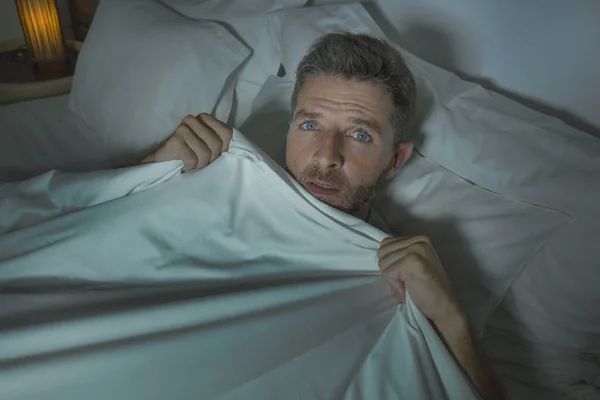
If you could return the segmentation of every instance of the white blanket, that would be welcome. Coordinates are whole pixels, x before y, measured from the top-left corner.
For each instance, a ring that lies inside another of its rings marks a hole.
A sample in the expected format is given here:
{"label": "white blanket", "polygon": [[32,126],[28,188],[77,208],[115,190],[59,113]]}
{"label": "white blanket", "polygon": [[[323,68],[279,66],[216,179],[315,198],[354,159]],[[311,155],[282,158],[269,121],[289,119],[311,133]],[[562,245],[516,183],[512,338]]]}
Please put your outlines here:
{"label": "white blanket", "polygon": [[318,201],[236,131],[229,151],[199,173],[180,174],[181,162],[156,163],[122,170],[80,174],[48,173],[24,182],[0,186],[0,389],[3,399],[160,399],[168,398],[237,399],[474,399],[475,392],[430,325],[411,300],[398,308],[378,273],[376,251],[385,233]]}

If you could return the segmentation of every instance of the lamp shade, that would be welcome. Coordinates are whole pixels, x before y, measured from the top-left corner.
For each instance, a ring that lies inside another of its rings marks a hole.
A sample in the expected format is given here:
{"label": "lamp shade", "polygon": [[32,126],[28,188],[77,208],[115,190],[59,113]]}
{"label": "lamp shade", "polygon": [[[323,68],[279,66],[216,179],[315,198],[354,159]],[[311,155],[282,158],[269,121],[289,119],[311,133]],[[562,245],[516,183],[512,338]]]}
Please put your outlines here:
{"label": "lamp shade", "polygon": [[28,47],[31,53],[33,60],[37,63],[53,62],[65,58],[66,54],[61,32],[55,0],[16,0],[16,4],[25,38]]}

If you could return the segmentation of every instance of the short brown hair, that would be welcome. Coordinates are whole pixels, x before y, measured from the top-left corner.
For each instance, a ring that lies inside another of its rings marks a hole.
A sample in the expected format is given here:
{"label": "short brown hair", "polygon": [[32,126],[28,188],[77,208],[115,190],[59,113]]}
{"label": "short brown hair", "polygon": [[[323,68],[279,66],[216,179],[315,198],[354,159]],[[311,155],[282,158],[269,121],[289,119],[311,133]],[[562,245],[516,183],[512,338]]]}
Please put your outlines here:
{"label": "short brown hair", "polygon": [[313,75],[323,75],[341,77],[352,80],[380,85],[389,93],[393,107],[391,118],[391,124],[394,130],[394,143],[413,141],[414,136],[412,125],[414,115],[416,91],[414,78],[400,53],[384,41],[368,35],[345,32],[335,32],[323,36],[314,43],[298,65],[294,90],[292,96],[292,111],[296,109],[299,91]]}

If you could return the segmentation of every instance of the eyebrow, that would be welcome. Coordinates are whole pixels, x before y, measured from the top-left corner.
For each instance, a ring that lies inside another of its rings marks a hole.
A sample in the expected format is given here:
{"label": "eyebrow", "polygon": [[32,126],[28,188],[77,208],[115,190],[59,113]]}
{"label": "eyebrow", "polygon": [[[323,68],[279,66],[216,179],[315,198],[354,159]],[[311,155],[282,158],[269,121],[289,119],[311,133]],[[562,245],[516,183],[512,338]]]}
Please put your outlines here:
{"label": "eyebrow", "polygon": [[380,125],[380,124],[373,120],[364,119],[360,118],[349,118],[349,120],[353,122],[355,124],[363,126],[368,128],[375,133],[379,135],[381,135],[383,131],[383,130]]}
{"label": "eyebrow", "polygon": [[297,111],[294,116],[294,120],[301,118],[314,119],[319,119],[323,117],[322,113],[312,112],[307,111],[303,109],[298,111]]}

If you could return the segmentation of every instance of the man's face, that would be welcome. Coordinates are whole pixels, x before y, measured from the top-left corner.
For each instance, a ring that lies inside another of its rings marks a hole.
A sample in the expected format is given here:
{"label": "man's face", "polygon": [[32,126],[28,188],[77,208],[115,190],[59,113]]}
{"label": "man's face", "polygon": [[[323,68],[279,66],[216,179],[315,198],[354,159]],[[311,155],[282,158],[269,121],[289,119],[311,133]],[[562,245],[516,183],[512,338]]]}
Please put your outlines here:
{"label": "man's face", "polygon": [[393,147],[393,130],[391,124],[392,103],[386,91],[381,86],[334,77],[318,75],[311,78],[300,91],[287,139],[286,160],[288,170],[296,180],[316,198],[336,208],[352,213],[365,209],[382,181],[392,176],[411,155],[412,143],[403,143]]}

